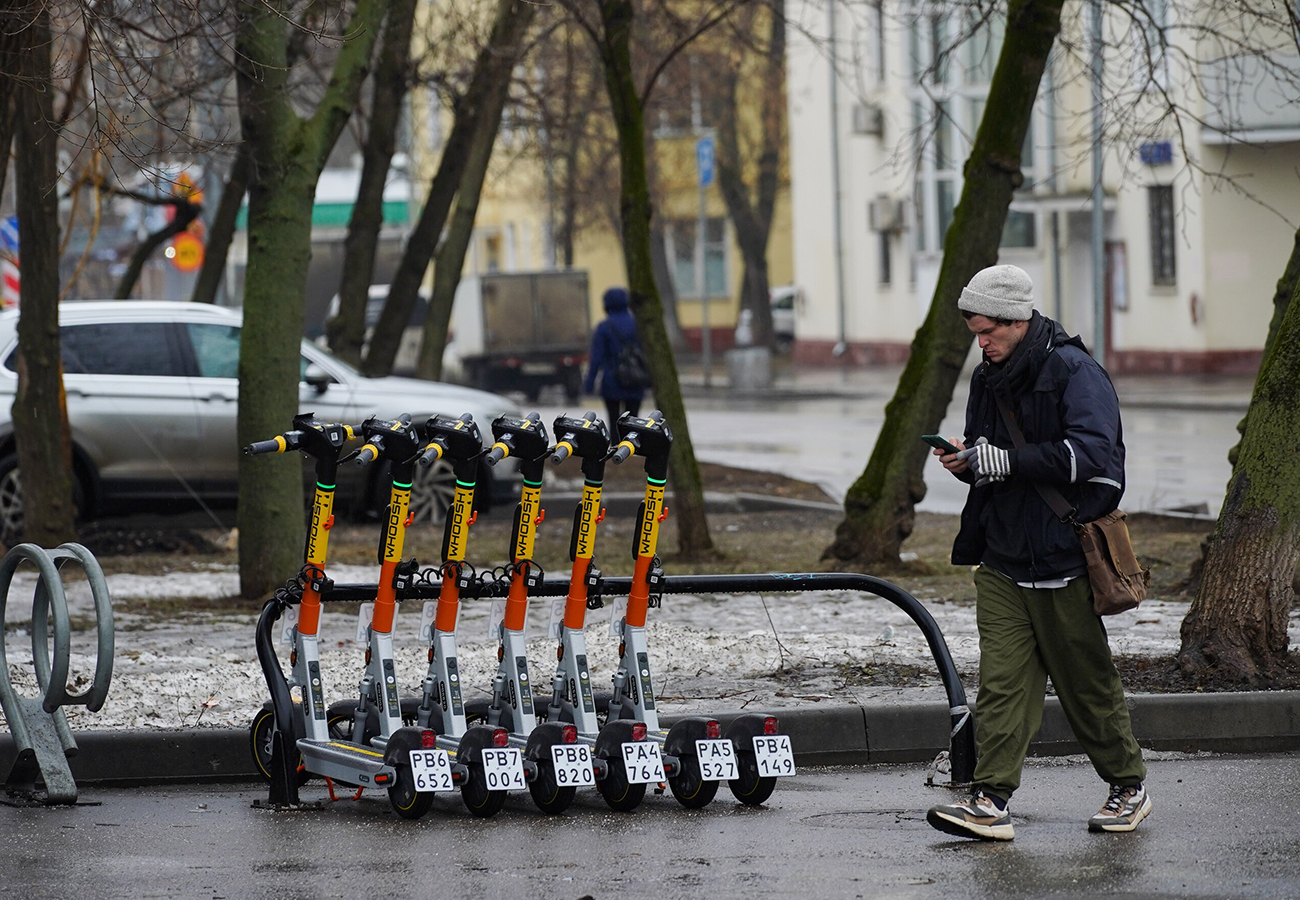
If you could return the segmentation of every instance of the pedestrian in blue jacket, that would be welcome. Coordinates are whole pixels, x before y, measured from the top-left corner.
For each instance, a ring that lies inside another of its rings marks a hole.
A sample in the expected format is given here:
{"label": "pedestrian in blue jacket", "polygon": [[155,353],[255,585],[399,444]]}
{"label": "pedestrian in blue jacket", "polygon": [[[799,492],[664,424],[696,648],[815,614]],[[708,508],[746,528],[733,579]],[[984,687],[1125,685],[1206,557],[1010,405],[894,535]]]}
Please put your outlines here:
{"label": "pedestrian in blue jacket", "polygon": [[597,374],[601,376],[600,393],[606,404],[608,419],[612,434],[617,420],[623,411],[638,415],[645,391],[644,385],[622,385],[618,378],[620,354],[625,345],[632,345],[639,349],[640,345],[635,319],[629,309],[629,298],[626,289],[612,286],[603,293],[603,305],[607,315],[593,331],[584,391],[589,394],[594,393]]}
{"label": "pedestrian in blue jacket", "polygon": [[1073,506],[1075,521],[1088,522],[1115,510],[1123,493],[1125,454],[1118,398],[1106,372],[1059,324],[1033,310],[1031,278],[1017,266],[1001,265],[980,270],[962,292],[958,305],[984,356],[972,375],[964,439],[952,441],[961,452],[934,451],[946,469],[971,486],[953,551],[953,564],[975,565],[976,619],[980,650],[976,727],[977,761],[970,800],[931,808],[926,820],[947,834],[1007,841],[1015,836],[1007,803],[1019,785],[1025,756],[1041,721],[1049,676],[1069,725],[1099,774],[1110,786],[1109,798],[1087,824],[1092,832],[1131,832],[1153,807],[1143,782],[1146,770],[1101,619],[1095,614],[1086,563],[1074,526],[1057,515],[1034,485],[1054,487]]}

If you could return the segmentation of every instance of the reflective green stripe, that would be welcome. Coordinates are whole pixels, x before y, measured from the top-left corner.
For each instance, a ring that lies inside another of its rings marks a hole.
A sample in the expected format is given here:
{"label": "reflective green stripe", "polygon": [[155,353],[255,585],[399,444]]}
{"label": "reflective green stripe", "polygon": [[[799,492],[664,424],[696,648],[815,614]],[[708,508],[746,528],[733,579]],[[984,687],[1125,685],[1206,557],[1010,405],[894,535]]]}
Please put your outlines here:
{"label": "reflective green stripe", "polygon": [[412,483],[401,483],[394,481],[392,486],[396,488],[408,489],[412,487]]}
{"label": "reflective green stripe", "polygon": [[603,481],[593,481],[589,479],[584,479],[585,485],[597,488],[603,487]]}
{"label": "reflective green stripe", "polygon": [[317,482],[316,487],[323,491],[333,491],[336,487],[336,485],[327,485]]}
{"label": "reflective green stripe", "polygon": [[652,484],[658,485],[662,485],[666,484],[666,479],[656,479],[652,477],[647,477],[647,481]]}
{"label": "reflective green stripe", "polygon": [[534,482],[524,479],[523,482],[526,486],[533,487],[538,487],[542,486],[542,481],[538,481]]}
{"label": "reflective green stripe", "polygon": [[458,479],[457,480],[457,484],[459,487],[470,488],[474,488],[477,482],[464,482]]}

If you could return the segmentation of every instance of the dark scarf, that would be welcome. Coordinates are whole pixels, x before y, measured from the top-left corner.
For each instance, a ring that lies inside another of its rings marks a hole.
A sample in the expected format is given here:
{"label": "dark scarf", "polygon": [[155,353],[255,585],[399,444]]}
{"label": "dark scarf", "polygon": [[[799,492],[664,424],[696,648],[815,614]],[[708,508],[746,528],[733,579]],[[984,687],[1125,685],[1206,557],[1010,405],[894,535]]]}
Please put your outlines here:
{"label": "dark scarf", "polygon": [[[983,374],[987,387],[980,409],[977,413],[977,420],[985,423],[985,434],[994,434],[1005,431],[996,408],[995,392],[1002,394],[1011,410],[1019,409],[1016,399],[1031,389],[1055,343],[1057,325],[1034,310],[1031,316],[1026,333],[1010,356],[1000,364],[986,360]],[[1000,445],[1010,445],[1009,436],[1006,442],[994,441]]]}

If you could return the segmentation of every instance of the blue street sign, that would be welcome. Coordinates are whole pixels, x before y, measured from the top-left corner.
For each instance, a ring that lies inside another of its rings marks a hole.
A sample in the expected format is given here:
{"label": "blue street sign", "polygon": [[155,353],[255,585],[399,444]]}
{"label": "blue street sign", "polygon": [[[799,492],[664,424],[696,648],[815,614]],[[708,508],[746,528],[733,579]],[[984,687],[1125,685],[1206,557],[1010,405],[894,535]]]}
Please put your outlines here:
{"label": "blue street sign", "polygon": [[706,136],[698,139],[696,143],[696,151],[698,174],[698,183],[700,187],[708,187],[713,183],[715,167],[714,139],[710,136]]}

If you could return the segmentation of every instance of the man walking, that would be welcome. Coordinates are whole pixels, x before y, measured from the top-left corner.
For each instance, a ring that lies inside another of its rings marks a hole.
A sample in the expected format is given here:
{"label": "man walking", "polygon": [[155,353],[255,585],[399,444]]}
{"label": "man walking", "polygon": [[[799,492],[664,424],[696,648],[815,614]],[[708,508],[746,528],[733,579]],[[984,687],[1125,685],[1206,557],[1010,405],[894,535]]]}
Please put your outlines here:
{"label": "man walking", "polygon": [[1033,310],[1032,281],[1018,266],[998,265],[978,272],[962,292],[958,305],[984,356],[972,377],[963,441],[952,441],[962,452],[934,451],[946,469],[971,486],[952,554],[953,564],[979,566],[975,574],[980,652],[976,729],[978,757],[970,800],[931,808],[926,821],[945,833],[989,840],[1011,840],[1015,835],[1007,803],[1019,785],[1026,752],[1040,725],[1048,676],[1076,738],[1111,791],[1103,807],[1087,824],[1091,831],[1131,831],[1150,811],[1153,804],[1143,784],[1146,772],[1101,619],[1094,614],[1085,559],[1073,526],[1056,515],[1034,485],[1054,486],[1074,508],[1076,521],[1091,521],[1115,509],[1123,493],[1125,453],[1117,396],[1106,373],[1059,324]]}

